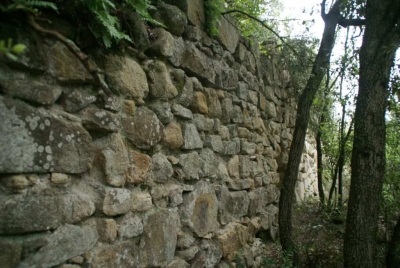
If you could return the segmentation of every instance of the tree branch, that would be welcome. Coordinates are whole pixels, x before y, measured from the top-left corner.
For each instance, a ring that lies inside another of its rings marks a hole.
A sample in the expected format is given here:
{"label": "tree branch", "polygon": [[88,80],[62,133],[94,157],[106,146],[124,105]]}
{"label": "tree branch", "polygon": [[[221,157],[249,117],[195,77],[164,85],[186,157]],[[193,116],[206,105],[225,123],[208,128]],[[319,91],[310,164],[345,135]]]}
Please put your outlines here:
{"label": "tree branch", "polygon": [[350,19],[340,18],[338,24],[343,27],[346,28],[349,26],[361,26],[365,25],[366,21],[365,19]]}
{"label": "tree branch", "polygon": [[39,25],[35,20],[34,16],[30,14],[28,16],[28,23],[36,30],[41,33],[45,35],[51,36],[62,42],[81,62],[89,73],[91,74],[95,81],[98,86],[108,95],[112,95],[112,93],[101,75],[101,70],[97,66],[94,61],[93,61],[84,53],[80,49],[74,42],[63,35],[56,31],[46,29]]}

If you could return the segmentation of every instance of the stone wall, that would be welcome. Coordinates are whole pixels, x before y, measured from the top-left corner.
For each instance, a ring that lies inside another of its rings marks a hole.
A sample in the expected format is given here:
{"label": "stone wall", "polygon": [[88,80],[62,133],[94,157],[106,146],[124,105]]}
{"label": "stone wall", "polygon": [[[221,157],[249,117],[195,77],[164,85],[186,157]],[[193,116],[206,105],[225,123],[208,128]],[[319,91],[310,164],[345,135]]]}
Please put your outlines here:
{"label": "stone wall", "polygon": [[[94,86],[92,77],[77,58],[58,40],[42,37],[27,26],[16,28],[1,23],[2,30],[13,29],[14,40],[27,44],[27,50],[17,63],[0,63],[0,261],[4,267],[224,267],[240,253],[247,267],[259,267],[262,249],[256,235],[261,230],[276,239],[280,176],[284,173],[295,120],[295,99],[290,96],[289,79],[271,51],[269,57],[261,56],[255,41],[251,46],[228,21],[223,19],[218,38],[210,38],[203,30],[204,16],[201,1],[170,1],[171,5],[161,4],[154,17],[168,26],[168,30],[157,28],[151,30],[155,38],[149,38],[146,27],[133,12],[129,18],[134,34],[134,47],[118,53],[104,54],[94,49],[90,55],[104,71],[105,79],[114,94],[109,96]],[[315,151],[310,143],[306,143],[296,195],[299,200],[317,190],[311,182],[315,179]],[[53,23],[60,32],[83,46],[75,36],[75,27],[61,18]]]}

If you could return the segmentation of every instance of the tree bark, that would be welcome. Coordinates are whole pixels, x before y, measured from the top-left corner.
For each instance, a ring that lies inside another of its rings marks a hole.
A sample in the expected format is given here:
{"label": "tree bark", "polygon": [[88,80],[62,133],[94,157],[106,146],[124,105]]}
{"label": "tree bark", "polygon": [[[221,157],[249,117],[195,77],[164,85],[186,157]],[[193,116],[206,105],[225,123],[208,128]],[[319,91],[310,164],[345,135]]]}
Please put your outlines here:
{"label": "tree bark", "polygon": [[385,110],[388,91],[388,83],[391,68],[399,41],[399,31],[398,27],[400,0],[368,0],[366,8],[366,26],[360,53],[360,63],[359,92],[356,106],[353,150],[351,162],[352,174],[344,246],[344,267],[354,267],[373,268],[377,267],[376,258],[376,245],[379,205],[381,197],[385,166]]}
{"label": "tree bark", "polygon": [[400,218],[399,218],[393,232],[392,238],[389,244],[388,253],[387,252],[386,263],[388,268],[396,268],[400,267]]}
{"label": "tree bark", "polygon": [[324,114],[321,114],[319,122],[320,126],[317,133],[316,137],[317,151],[317,165],[318,171],[317,169],[318,186],[318,190],[320,202],[320,205],[323,209],[325,206],[325,196],[323,186],[323,161],[322,142],[321,138],[322,134],[321,126],[325,123],[325,118]]}
{"label": "tree bark", "polygon": [[294,133],[285,174],[282,183],[279,204],[279,230],[281,246],[284,251],[293,253],[293,260],[296,266],[299,259],[297,248],[292,236],[292,206],[294,198],[294,192],[299,170],[299,166],[301,159],[303,149],[310,115],[310,109],[318,89],[329,65],[331,55],[335,40],[336,27],[340,17],[340,12],[341,0],[337,0],[328,14],[325,14],[325,0],[321,5],[322,16],[325,22],[325,27],[319,50],[314,63],[311,74],[305,87],[299,98],[297,106],[298,107]]}

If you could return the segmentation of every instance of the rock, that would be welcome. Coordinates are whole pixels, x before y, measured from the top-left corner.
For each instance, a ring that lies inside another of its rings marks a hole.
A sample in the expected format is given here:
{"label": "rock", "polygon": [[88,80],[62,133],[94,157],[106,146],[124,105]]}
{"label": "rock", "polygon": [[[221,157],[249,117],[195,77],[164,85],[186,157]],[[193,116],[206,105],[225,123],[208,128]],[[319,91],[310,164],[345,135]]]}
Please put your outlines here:
{"label": "rock", "polygon": [[49,66],[49,71],[52,75],[56,77],[58,81],[65,83],[85,83],[94,80],[90,74],[76,56],[62,43],[60,41],[56,41],[56,42],[53,46],[48,49],[47,58]]}
{"label": "rock", "polygon": [[55,85],[48,85],[37,81],[21,80],[5,80],[1,79],[0,82],[0,87],[5,94],[30,102],[32,102],[41,105],[50,105],[54,104],[57,99],[61,96],[62,90],[59,86]]}
{"label": "rock", "polygon": [[240,151],[240,140],[239,138],[235,138],[230,141],[223,141],[224,150],[223,155],[235,155],[239,153]]}
{"label": "rock", "polygon": [[200,249],[196,246],[193,246],[189,248],[184,250],[177,250],[175,254],[176,254],[176,256],[184,260],[188,261],[194,258],[197,253],[199,250]]}
{"label": "rock", "polygon": [[64,185],[70,181],[70,177],[66,174],[58,173],[52,173],[51,176],[51,182],[55,184],[56,185]]}
{"label": "rock", "polygon": [[146,97],[149,91],[149,89],[145,73],[141,67],[137,62],[132,59],[128,57],[123,57],[116,55],[108,55],[105,64],[105,69],[106,79],[111,89],[119,94],[126,96],[127,98],[138,99],[140,100]]}
{"label": "rock", "polygon": [[17,267],[20,262],[22,251],[22,247],[23,247],[22,243],[15,242],[15,241],[2,238],[1,240],[0,238],[0,257],[1,263],[4,268],[8,268]]}
{"label": "rock", "polygon": [[205,252],[206,259],[205,260],[205,267],[208,268],[214,268],[220,261],[222,257],[222,251],[219,244],[214,240],[207,240],[203,239],[201,247]]}
{"label": "rock", "polygon": [[62,104],[65,110],[65,111],[73,113],[78,111],[86,107],[90,104],[95,102],[97,100],[96,96],[84,91],[76,89],[69,93],[62,97]]}
{"label": "rock", "polygon": [[238,124],[244,123],[243,122],[243,113],[240,107],[236,105],[233,106],[233,111],[232,122]]}
{"label": "rock", "polygon": [[157,117],[152,111],[145,107],[138,107],[136,112],[134,116],[125,118],[122,120],[122,124],[123,128],[127,135],[127,138],[137,147],[141,149],[150,149],[154,146],[160,142],[163,135],[164,128],[160,121],[159,121]]}
{"label": "rock", "polygon": [[112,245],[101,245],[96,247],[92,250],[85,254],[90,268],[105,267],[136,267],[140,264],[139,259],[138,247],[131,241],[127,241]]}
{"label": "rock", "polygon": [[256,149],[256,144],[254,143],[248,142],[244,140],[241,140],[241,146],[240,144],[242,154],[246,154],[251,155],[255,153]]}
{"label": "rock", "polygon": [[240,177],[242,178],[246,178],[250,177],[252,168],[252,162],[248,156],[244,156],[240,155],[239,158],[239,163]]}
{"label": "rock", "polygon": [[[228,90],[232,90],[236,89],[238,82],[238,76],[236,71],[229,67],[229,66],[226,62],[220,61],[216,61],[212,63],[214,64],[213,65],[216,76],[215,77],[215,85],[223,89]],[[230,55],[229,52],[228,55]]]}
{"label": "rock", "polygon": [[232,99],[228,98],[224,98],[222,101],[221,106],[222,113],[221,120],[224,123],[229,123],[231,119],[233,116],[233,106]]}
{"label": "rock", "polygon": [[182,170],[184,174],[184,178],[188,180],[198,180],[199,178],[199,172],[201,167],[201,163],[200,158],[197,152],[190,152],[192,153],[185,154],[181,154],[179,157],[179,164],[182,168]]}
{"label": "rock", "polygon": [[118,226],[118,236],[123,239],[126,238],[128,239],[131,238],[138,236],[143,233],[143,226],[142,221],[138,216],[130,214],[126,214],[122,219],[117,220]]}
{"label": "rock", "polygon": [[217,135],[208,135],[206,137],[204,145],[209,148],[218,153],[223,153],[224,151],[224,146],[222,141],[221,136]]}
{"label": "rock", "polygon": [[140,245],[140,259],[142,267],[156,267],[165,266],[173,260],[177,240],[177,236],[180,226],[179,214],[176,209],[161,210],[153,211],[146,215],[146,219],[144,221],[144,231],[141,238]]}
{"label": "rock", "polygon": [[189,21],[194,25],[195,25],[200,28],[203,29],[205,24],[205,17],[204,4],[203,0],[189,0],[191,1],[185,0],[166,0],[165,2],[170,4],[175,5],[181,9],[186,14]]}
{"label": "rock", "polygon": [[164,143],[170,148],[173,149],[178,149],[182,147],[184,143],[184,141],[181,128],[179,124],[175,122],[172,122],[165,128],[164,133],[165,134],[163,138]]}
{"label": "rock", "polygon": [[218,133],[221,137],[221,139],[226,141],[230,140],[231,136],[230,138],[230,133],[228,127],[227,127],[223,125],[221,125],[218,130]]}
{"label": "rock", "polygon": [[218,98],[217,92],[213,89],[209,88],[205,88],[205,94],[207,102],[208,108],[208,115],[212,118],[216,118],[220,119],[222,116],[222,110],[221,105]]}
{"label": "rock", "polygon": [[123,100],[122,107],[122,112],[128,116],[133,116],[136,110],[136,105],[134,101],[130,100]]}
{"label": "rock", "polygon": [[26,176],[22,175],[10,175],[12,176],[8,176],[4,177],[1,179],[4,184],[7,188],[11,188],[17,190],[21,190],[26,188],[29,187],[30,183]]}
{"label": "rock", "polygon": [[151,42],[149,47],[146,52],[146,54],[154,55],[159,56],[168,57],[172,56],[174,47],[174,38],[171,33],[160,27],[160,28],[153,29],[152,32],[157,38]]}
{"label": "rock", "polygon": [[168,160],[163,154],[159,153],[152,155],[152,164],[151,169],[152,177],[154,181],[162,183],[172,177],[173,173],[173,169],[171,164]]}
{"label": "rock", "polygon": [[162,3],[157,4],[157,11],[153,16],[154,19],[165,25],[169,32],[173,34],[178,36],[182,35],[185,29],[186,23],[187,25],[187,20],[185,15],[178,7]]}
{"label": "rock", "polygon": [[81,112],[82,122],[85,129],[90,130],[96,131],[113,132],[118,132],[120,128],[120,121],[118,116],[108,111],[92,107],[88,107]]}
{"label": "rock", "polygon": [[182,223],[189,227],[195,232],[197,236],[202,237],[206,236],[208,233],[216,231],[218,228],[217,216],[218,212],[218,201],[216,197],[214,189],[210,185],[203,181],[199,181],[195,186],[194,190],[190,193],[183,195],[184,202],[180,207],[180,212]]}
{"label": "rock", "polygon": [[127,189],[122,189],[115,188],[111,189],[106,189],[105,197],[103,203],[103,211],[106,215],[113,216],[117,215],[124,214],[131,210],[132,206],[131,191]]}
{"label": "rock", "polygon": [[42,231],[54,229],[65,223],[75,223],[79,222],[93,214],[95,210],[95,206],[88,196],[84,194],[70,193],[62,193],[60,192],[53,196],[49,195],[26,195],[0,196],[0,234],[18,234],[30,232]]}
{"label": "rock", "polygon": [[185,77],[184,85],[181,89],[180,85],[176,85],[177,88],[180,93],[176,100],[179,104],[185,107],[187,107],[191,104],[194,97],[193,88],[193,80],[196,78],[190,78],[186,76]]}
{"label": "rock", "polygon": [[96,223],[97,227],[97,231],[100,237],[100,239],[98,240],[105,242],[110,243],[114,242],[117,236],[117,226],[116,222],[112,219],[97,219]]}
{"label": "rock", "polygon": [[172,107],[172,111],[175,116],[185,119],[193,119],[193,115],[191,111],[188,109],[178,104],[173,104]]}
{"label": "rock", "polygon": [[0,96],[0,120],[2,123],[0,130],[0,173],[24,173],[35,172],[40,173],[47,172],[72,173],[72,174],[85,172],[89,167],[92,161],[93,156],[90,136],[84,128],[75,122],[71,121],[62,114],[57,115],[42,108],[34,108],[20,101],[6,98]]}
{"label": "rock", "polygon": [[235,255],[236,255],[236,251],[246,244],[250,237],[249,238],[248,228],[238,223],[230,223],[225,229],[221,231],[217,238],[221,246],[223,253],[223,257],[229,261],[232,261]]}
{"label": "rock", "polygon": [[112,186],[119,187],[124,186],[126,179],[126,172],[128,171],[129,163],[129,159],[127,151],[125,146],[120,135],[118,134],[111,134],[111,135],[98,139],[94,143],[99,150],[100,162],[105,172],[107,185],[108,184]]}
{"label": "rock", "polygon": [[80,255],[93,248],[98,238],[98,234],[96,230],[91,228],[75,226],[73,225],[67,224],[57,229],[52,235],[50,235],[47,240],[47,244],[43,247],[35,254],[29,257],[22,262],[19,267],[52,267],[62,263],[73,257]]}
{"label": "rock", "polygon": [[206,98],[204,94],[202,92],[196,91],[195,93],[194,91],[193,99],[191,104],[191,108],[193,112],[203,114],[208,114],[208,108]]}
{"label": "rock", "polygon": [[233,179],[238,179],[240,178],[239,167],[239,158],[236,154],[235,156],[231,157],[228,162],[227,167],[229,174],[229,176]]}
{"label": "rock", "polygon": [[188,263],[183,260],[179,259],[175,259],[167,265],[166,268],[188,268],[191,266]]}
{"label": "rock", "polygon": [[218,37],[223,46],[231,53],[233,54],[235,52],[239,39],[239,32],[235,21],[233,17],[229,15],[225,16],[224,15],[221,19],[219,28]]}
{"label": "rock", "polygon": [[203,147],[203,143],[195,126],[196,125],[190,124],[185,124],[184,127],[184,142],[183,149],[189,150],[190,149],[198,149]]}
{"label": "rock", "polygon": [[170,74],[164,62],[156,60],[158,61],[152,61],[148,63],[146,67],[147,73],[149,79],[150,95],[157,99],[170,99],[175,98],[178,94],[178,92],[171,80]]}
{"label": "rock", "polygon": [[228,187],[223,187],[221,191],[221,195],[219,203],[219,217],[220,223],[224,225],[228,223],[236,220],[240,220],[241,217],[247,214],[249,205],[249,197],[246,191],[241,191],[229,192]]}
{"label": "rock", "polygon": [[203,149],[202,149],[200,154],[201,162],[201,168],[199,173],[200,177],[209,177],[215,175],[217,172],[215,165],[215,156],[214,152],[210,149],[209,148],[205,148]]}
{"label": "rock", "polygon": [[150,156],[147,155],[134,150],[129,150],[128,152],[130,163],[132,165],[129,166],[126,178],[126,182],[128,183],[137,184],[145,182],[147,178],[148,172],[150,168],[151,164],[151,160]]}
{"label": "rock", "polygon": [[137,212],[147,211],[153,208],[152,198],[150,194],[146,192],[134,192],[131,197],[132,199],[132,211],[139,211]]}
{"label": "rock", "polygon": [[230,190],[238,191],[243,190],[251,189],[254,188],[254,181],[251,179],[242,179],[238,180],[234,180],[228,181],[228,185],[227,185]]}
{"label": "rock", "polygon": [[250,203],[249,207],[249,211],[248,215],[251,217],[254,217],[259,214],[264,212],[266,208],[268,201],[268,193],[266,189],[264,188],[258,188],[253,191],[249,192]]}
{"label": "rock", "polygon": [[279,188],[273,184],[271,184],[267,186],[267,190],[268,204],[272,203],[277,204],[279,202],[280,192]]}
{"label": "rock", "polygon": [[167,124],[171,122],[173,120],[174,116],[171,111],[171,108],[169,102],[160,101],[156,101],[149,106],[150,109],[154,111],[161,122],[166,125]]}
{"label": "rock", "polygon": [[182,249],[187,249],[195,243],[195,239],[190,235],[187,233],[181,233],[183,234],[178,234],[177,245],[177,249],[184,250]]}
{"label": "rock", "polygon": [[[117,112],[121,111],[122,107],[122,102],[120,97],[114,95],[108,96],[107,94],[103,93],[101,93],[101,101],[99,101],[99,103],[100,107],[113,112]],[[138,103],[144,102],[141,100],[136,100],[137,104]]]}

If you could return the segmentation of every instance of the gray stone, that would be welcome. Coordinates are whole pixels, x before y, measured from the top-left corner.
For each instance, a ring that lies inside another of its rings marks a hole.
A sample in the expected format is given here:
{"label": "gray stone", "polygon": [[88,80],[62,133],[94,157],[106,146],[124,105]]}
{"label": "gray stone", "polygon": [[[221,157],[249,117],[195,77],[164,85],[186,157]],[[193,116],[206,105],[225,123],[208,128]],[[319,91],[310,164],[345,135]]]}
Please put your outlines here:
{"label": "gray stone", "polygon": [[218,134],[221,136],[222,140],[226,141],[230,140],[231,137],[230,134],[228,127],[227,127],[223,125],[221,125],[218,130]]}
{"label": "gray stone", "polygon": [[90,104],[95,102],[98,99],[94,95],[89,93],[82,90],[77,90],[77,89],[70,92],[72,93],[67,94],[63,97],[62,104],[65,110],[65,111],[74,113],[86,107]]}
{"label": "gray stone", "polygon": [[248,142],[244,140],[241,140],[241,153],[244,154],[250,154],[250,155],[255,153],[256,149],[256,144],[254,143]]}
{"label": "gray stone", "polygon": [[208,108],[208,115],[212,118],[218,118],[218,119],[222,117],[222,110],[217,93],[214,89],[210,88],[205,88],[204,91],[206,97]]}
{"label": "gray stone", "polygon": [[198,149],[203,147],[203,143],[196,128],[194,124],[185,124],[184,127],[183,131],[184,133],[184,142],[183,149],[189,150],[190,149]]}
{"label": "gray stone", "polygon": [[144,231],[141,238],[140,245],[140,256],[141,266],[146,267],[156,267],[165,266],[173,260],[177,241],[177,236],[180,226],[179,214],[176,209],[161,210],[153,211],[146,215],[144,222]]}
{"label": "gray stone", "polygon": [[222,187],[221,191],[221,195],[219,203],[219,217],[220,223],[224,225],[230,222],[238,220],[243,216],[247,214],[250,201],[249,202],[249,197],[247,191],[241,191],[229,192],[228,187]]}
{"label": "gray stone", "polygon": [[106,177],[106,183],[112,186],[119,187],[124,186],[126,179],[126,174],[128,170],[129,164],[129,159],[127,151],[123,141],[119,134],[113,134],[99,139],[94,142],[99,151],[99,160],[104,170]]}
{"label": "gray stone", "polygon": [[141,100],[147,96],[149,89],[145,73],[141,67],[137,62],[132,59],[128,57],[123,57],[115,55],[108,55],[106,61],[105,68],[106,78],[112,90],[129,98]]}
{"label": "gray stone", "polygon": [[[101,97],[100,107],[113,112],[117,112],[121,111],[122,107],[122,100],[119,96],[113,95],[109,96],[102,92]],[[138,103],[140,103],[143,101],[141,100],[137,100]]]}
{"label": "gray stone", "polygon": [[106,189],[105,197],[103,203],[103,211],[106,215],[113,216],[117,215],[124,214],[131,210],[132,206],[131,191],[127,189],[121,189],[116,188],[112,189]]}
{"label": "gray stone", "polygon": [[70,121],[70,117],[64,117],[64,113],[52,113],[42,108],[34,108],[20,101],[6,98],[0,96],[0,120],[2,123],[0,130],[0,173],[54,172],[65,173],[81,173],[86,171],[90,166],[93,156],[90,136],[84,128],[75,122]]}
{"label": "gray stone", "polygon": [[200,249],[196,246],[193,246],[189,248],[184,250],[177,250],[175,254],[176,254],[176,256],[184,260],[188,261],[194,258],[197,253],[199,250]]}
{"label": "gray stone", "polygon": [[130,214],[125,214],[122,218],[117,220],[118,226],[118,236],[123,239],[127,238],[127,239],[138,236],[143,233],[143,226],[142,221],[138,216]]}
{"label": "gray stone", "polygon": [[175,259],[166,266],[166,268],[188,268],[191,266],[188,263],[183,260],[175,258]]}
{"label": "gray stone", "polygon": [[19,267],[52,267],[61,264],[69,259],[82,254],[93,248],[98,238],[98,234],[96,230],[91,228],[75,226],[73,225],[67,224],[57,229],[52,235],[50,235],[47,240],[47,244],[43,247],[35,254],[29,257],[22,262]]}
{"label": "gray stone", "polygon": [[114,219],[106,219],[102,218],[100,219],[96,219],[96,223],[97,231],[99,235],[99,241],[110,243],[112,243],[116,240],[117,234],[117,225]]}
{"label": "gray stone", "polygon": [[157,4],[157,11],[153,16],[153,18],[163,24],[167,27],[168,31],[175,35],[179,36],[183,34],[185,27],[187,23],[187,20],[185,15],[178,7],[162,3]]}
{"label": "gray stone", "polygon": [[163,154],[159,153],[152,155],[152,162],[151,171],[153,180],[157,182],[164,182],[173,176],[173,169],[171,164],[168,160]]}
{"label": "gray stone", "polygon": [[234,53],[239,40],[239,32],[234,19],[232,16],[228,15],[229,16],[224,16],[222,17],[220,22],[221,22],[219,29],[218,37],[223,45],[230,53]]}
{"label": "gray stone", "polygon": [[196,78],[190,78],[186,76],[185,77],[184,85],[181,89],[180,86],[181,85],[176,85],[177,88],[180,93],[176,100],[177,100],[178,103],[185,107],[187,107],[191,104],[194,97],[193,88],[193,80]]}
{"label": "gray stone", "polygon": [[8,268],[17,267],[20,262],[22,251],[23,244],[12,240],[2,238],[1,240],[0,238],[0,259],[1,263],[4,268]]}
{"label": "gray stone", "polygon": [[239,153],[240,151],[240,140],[239,138],[235,138],[230,141],[223,141],[224,149],[223,155],[235,155]]}
{"label": "gray stone", "polygon": [[207,240],[203,239],[201,247],[205,252],[205,262],[204,264],[205,268],[213,268],[218,266],[216,265],[220,262],[223,253],[220,247],[219,243],[213,240]]}
{"label": "gray stone", "polygon": [[205,18],[204,1],[202,0],[166,0],[165,2],[170,4],[175,5],[181,9],[186,14],[188,19],[192,24],[197,26],[199,28],[203,29],[205,24]]}
{"label": "gray stone", "polygon": [[268,204],[273,203],[273,204],[277,204],[279,202],[280,192],[279,188],[273,184],[271,184],[267,186],[267,190]]}
{"label": "gray stone", "polygon": [[215,84],[216,86],[226,90],[232,90],[236,89],[238,82],[238,76],[235,70],[229,67],[229,66],[226,62],[220,61],[215,61],[213,62],[214,70],[216,75],[215,80]]}
{"label": "gray stone", "polygon": [[84,127],[88,130],[100,131],[111,132],[118,132],[120,128],[120,121],[117,115],[107,111],[93,107],[88,107],[81,112],[82,122]]}
{"label": "gray stone", "polygon": [[184,202],[180,207],[180,212],[182,223],[193,230],[197,236],[202,237],[206,236],[208,233],[216,231],[218,228],[217,216],[218,212],[218,201],[216,197],[214,189],[207,183],[203,181],[199,181],[192,192],[183,195]]}
{"label": "gray stone", "polygon": [[151,210],[149,209],[153,208],[152,198],[150,194],[146,192],[133,192],[131,198],[132,196],[132,211],[136,211],[141,212]]}
{"label": "gray stone", "polygon": [[163,134],[164,127],[163,126],[157,117],[152,111],[145,107],[138,107],[136,112],[134,116],[125,118],[122,120],[122,124],[123,128],[127,135],[127,138],[137,147],[141,149],[150,149],[161,141]]}
{"label": "gray stone", "polygon": [[184,178],[190,180],[195,180],[199,179],[199,172],[201,167],[201,163],[200,158],[197,152],[190,152],[192,153],[185,154],[181,154],[179,157],[179,164],[182,168],[182,170],[184,174]]}
{"label": "gray stone", "polygon": [[6,80],[0,79],[0,87],[4,93],[17,98],[38,104],[43,105],[50,105],[54,104],[56,100],[61,96],[62,91],[60,87],[56,85],[50,85],[35,81],[27,80]]}
{"label": "gray stone", "polygon": [[163,28],[159,28],[153,29],[152,32],[157,38],[151,42],[146,54],[168,57],[172,56],[174,47],[174,38],[171,33],[170,33]]}
{"label": "gray stone", "polygon": [[183,234],[178,234],[177,245],[177,249],[184,250],[182,249],[187,249],[195,243],[195,240],[192,235],[191,235],[187,233],[181,233]]}
{"label": "gray stone", "polygon": [[233,179],[238,179],[240,178],[239,167],[239,156],[235,155],[234,156],[230,158],[228,162],[227,167],[229,174],[229,176]]}
{"label": "gray stone", "polygon": [[175,122],[171,122],[165,129],[164,132],[163,142],[169,147],[173,149],[177,149],[181,148],[184,143],[184,141],[181,128],[179,124]]}
{"label": "gray stone", "polygon": [[185,119],[193,119],[193,115],[191,111],[188,109],[178,104],[173,104],[172,107],[172,111],[175,116]]}
{"label": "gray stone", "polygon": [[151,160],[150,156],[147,155],[133,150],[129,150],[128,154],[130,162],[131,165],[129,166],[128,171],[126,175],[126,182],[129,184],[136,184],[145,182],[147,180],[147,176],[150,169],[151,164]]}
{"label": "gray stone", "polygon": [[139,267],[139,253],[138,248],[134,242],[133,244],[131,240],[111,245],[100,245],[85,254],[87,258],[88,267],[92,268],[96,268],[101,267],[101,268],[112,267]]}
{"label": "gray stone", "polygon": [[258,188],[253,191],[249,192],[250,203],[249,208],[249,215],[250,217],[254,217],[260,213],[264,213],[268,202],[267,190],[264,188]]}
{"label": "gray stone", "polygon": [[142,51],[148,47],[150,42],[148,34],[147,25],[146,21],[143,20],[141,15],[131,9],[127,10],[124,16],[124,23],[126,23],[126,27],[129,28],[129,35],[131,38],[133,42],[132,42],[135,48],[137,48]]}
{"label": "gray stone", "polygon": [[226,126],[228,127],[230,134],[231,138],[236,138],[238,135],[238,126],[235,124],[231,124]]}
{"label": "gray stone", "polygon": [[216,174],[217,171],[215,165],[215,156],[214,152],[210,149],[209,148],[205,148],[203,149],[202,149],[200,154],[201,162],[201,168],[199,173],[200,177],[209,177]]}
{"label": "gray stone", "polygon": [[227,185],[230,190],[238,191],[250,189],[254,188],[254,181],[251,179],[241,179],[239,180],[234,180],[228,181],[228,183]]}
{"label": "gray stone", "polygon": [[222,141],[221,136],[217,135],[208,135],[205,140],[204,145],[209,148],[218,153],[223,153],[224,151],[224,146]]}
{"label": "gray stone", "polygon": [[236,105],[234,105],[233,108],[233,114],[232,119],[233,123],[239,124],[243,123],[243,113],[240,107]]}
{"label": "gray stone", "polygon": [[154,111],[157,116],[161,122],[165,125],[169,123],[173,120],[174,116],[172,112],[171,111],[170,103],[168,102],[161,101],[157,101],[151,104],[150,104],[149,108]]}
{"label": "gray stone", "polygon": [[232,99],[230,98],[224,98],[222,101],[221,106],[222,112],[221,121],[224,123],[229,123],[231,119],[233,116],[233,106]]}
{"label": "gray stone", "polygon": [[246,178],[250,177],[252,169],[252,162],[248,156],[244,156],[240,155],[239,158],[239,163],[240,177],[242,178]]}
{"label": "gray stone", "polygon": [[17,234],[30,232],[43,231],[56,228],[65,223],[74,223],[79,222],[93,214],[95,211],[95,207],[93,203],[87,195],[74,193],[62,193],[60,192],[53,196],[49,195],[20,195],[6,196],[2,195],[0,198],[0,234]]}
{"label": "gray stone", "polygon": [[149,61],[146,65],[146,69],[149,80],[150,94],[152,97],[160,99],[170,99],[174,98],[179,94],[171,79],[170,74],[164,62],[157,60],[155,61]]}

